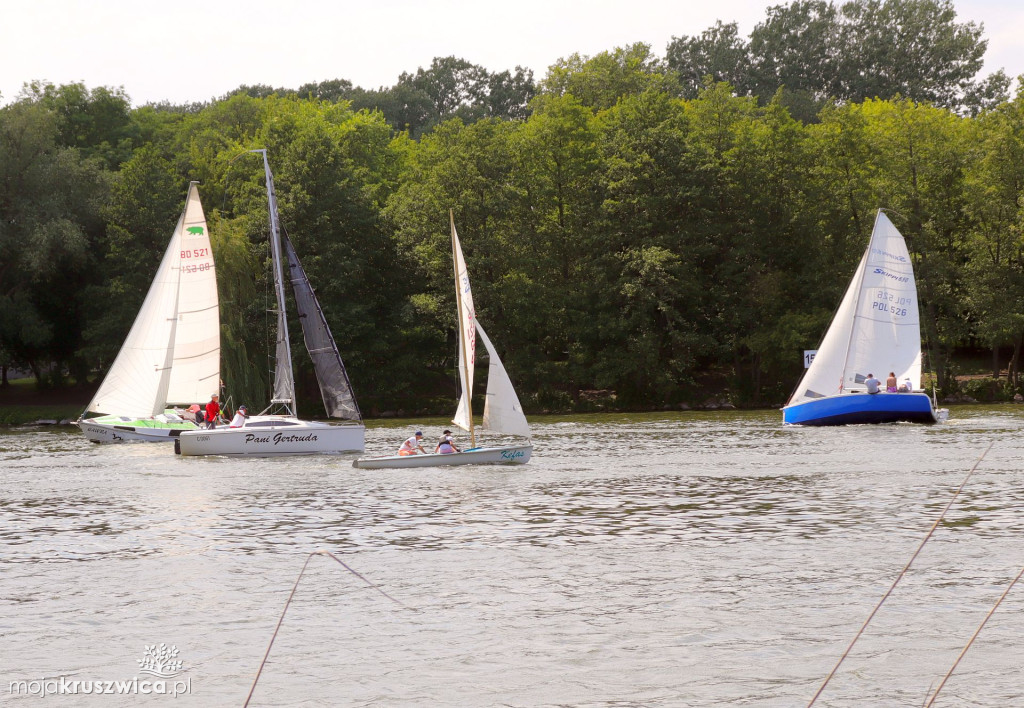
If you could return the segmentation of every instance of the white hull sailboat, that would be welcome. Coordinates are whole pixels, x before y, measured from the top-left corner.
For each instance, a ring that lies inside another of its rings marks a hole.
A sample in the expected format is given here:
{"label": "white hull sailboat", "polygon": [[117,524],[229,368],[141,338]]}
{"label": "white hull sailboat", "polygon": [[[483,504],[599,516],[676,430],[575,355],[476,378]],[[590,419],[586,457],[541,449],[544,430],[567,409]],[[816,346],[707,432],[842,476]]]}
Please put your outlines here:
{"label": "white hull sailboat", "polygon": [[325,422],[301,420],[293,416],[271,415],[255,415],[248,418],[241,428],[219,427],[214,429],[198,431],[181,437],[178,444],[182,455],[197,455],[257,456],[262,457],[322,454],[337,454],[362,451],[364,442],[364,428],[360,426],[333,425]]}
{"label": "white hull sailboat", "polygon": [[[922,361],[919,312],[916,283],[909,253],[904,238],[883,212],[879,209],[868,246],[848,289],[815,357],[783,411],[784,424],[818,425],[899,422],[933,423],[944,419],[948,411],[935,409],[933,401],[921,388]],[[909,382],[903,391],[868,393],[864,382],[870,373],[884,381],[890,372],[894,372],[900,385]]]}
{"label": "white hull sailboat", "polygon": [[[183,432],[178,436],[175,451],[183,455],[277,456],[363,452],[365,429],[344,365],[311,285],[286,234],[281,233],[273,180],[265,150],[254,150],[263,156],[269,208],[270,236],[278,317],[277,324],[276,363],[273,394],[270,406],[259,415],[250,417],[240,426]],[[327,413],[331,417],[343,419],[345,424],[301,420],[296,415],[295,390],[284,293],[285,263],[296,302],[306,347],[310,354]]]}
{"label": "white hull sailboat", "polygon": [[195,423],[182,417],[184,409],[218,392],[220,383],[220,354],[219,309],[214,262],[205,218],[195,181],[189,187],[185,205],[153,282],[133,325],[110,369],[77,424],[88,439],[94,442],[170,442],[183,432],[197,429]]}
{"label": "white hull sailboat", "polygon": [[461,393],[453,423],[471,434],[472,447],[462,452],[443,454],[396,455],[356,459],[353,463],[354,467],[375,469],[447,466],[481,464],[525,464],[531,459],[533,445],[529,442],[516,445],[485,447],[477,448],[471,401],[473,387],[477,334],[484,345],[489,359],[488,378],[482,428],[493,432],[530,438],[531,432],[520,403],[506,371],[493,345],[476,318],[467,268],[455,227],[453,215],[450,211],[451,231],[459,330],[459,369]]}

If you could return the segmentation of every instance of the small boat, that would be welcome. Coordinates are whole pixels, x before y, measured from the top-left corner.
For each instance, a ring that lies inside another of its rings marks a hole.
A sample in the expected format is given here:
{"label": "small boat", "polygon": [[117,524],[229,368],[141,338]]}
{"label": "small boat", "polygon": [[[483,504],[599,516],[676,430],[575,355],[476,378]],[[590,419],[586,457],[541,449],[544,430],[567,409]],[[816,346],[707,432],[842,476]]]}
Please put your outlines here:
{"label": "small boat", "polygon": [[170,442],[183,432],[198,429],[194,421],[184,417],[186,408],[220,390],[220,342],[219,307],[214,263],[207,226],[195,181],[189,187],[184,208],[145,300],[118,354],[95,394],[76,424],[91,442]]}
{"label": "small boat", "polygon": [[[455,226],[453,215],[450,211],[450,218],[459,331],[458,361],[461,393],[453,423],[471,434],[471,448],[461,452],[442,454],[395,455],[357,459],[353,463],[353,467],[370,469],[448,466],[476,464],[525,464],[530,460],[532,453],[531,432],[514,388],[491,341],[476,318],[467,269]],[[471,401],[473,386],[477,334],[483,343],[489,357],[488,378],[482,424],[483,429],[503,434],[526,437],[528,442],[516,445],[477,447]]]}
{"label": "small boat", "polygon": [[[276,365],[272,398],[269,406],[258,415],[247,418],[240,427],[222,427],[184,432],[178,436],[174,450],[182,455],[279,456],[363,452],[365,430],[353,390],[338,349],[308,278],[287,235],[281,231],[273,180],[265,150],[253,150],[263,156],[269,208],[271,250],[277,307]],[[285,261],[287,265],[306,347],[311,358],[328,416],[345,420],[342,425],[297,418],[294,381],[284,293]]]}
{"label": "small boat", "polygon": [[[904,239],[883,211],[879,209],[867,248],[829,328],[813,360],[787,404],[782,410],[784,424],[819,425],[902,422],[932,423],[945,419],[946,409],[936,410],[933,399],[920,389],[922,359],[917,291],[911,259]],[[875,372],[883,380],[893,371],[899,382],[909,382],[904,391],[869,393],[864,382]]]}

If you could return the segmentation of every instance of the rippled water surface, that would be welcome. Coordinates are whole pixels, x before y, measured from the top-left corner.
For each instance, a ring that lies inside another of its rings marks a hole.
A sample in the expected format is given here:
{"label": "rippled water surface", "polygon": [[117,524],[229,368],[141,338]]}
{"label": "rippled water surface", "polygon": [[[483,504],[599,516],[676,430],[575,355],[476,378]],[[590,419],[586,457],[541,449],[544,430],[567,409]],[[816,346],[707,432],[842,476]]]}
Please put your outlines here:
{"label": "rippled water surface", "polygon": [[[242,706],[290,592],[310,552],[327,549],[403,605],[388,600],[327,556],[314,556],[297,588],[250,706],[799,706],[807,703],[980,456],[993,444],[938,529],[815,705],[902,706],[923,704],[1024,562],[1024,407],[956,408],[945,426],[890,425],[783,429],[778,411],[533,418],[535,454],[528,466],[377,471],[353,469],[350,456],[279,459],[180,458],[159,443],[97,447],[69,428],[0,431],[0,702],[30,705],[137,705]],[[944,687],[936,706],[1024,706],[1024,582],[1010,592]],[[123,680],[139,677],[146,646],[175,646],[190,693],[178,696],[11,696],[10,681]],[[436,436],[445,420],[372,424],[367,433],[368,454],[388,453],[417,426]]]}

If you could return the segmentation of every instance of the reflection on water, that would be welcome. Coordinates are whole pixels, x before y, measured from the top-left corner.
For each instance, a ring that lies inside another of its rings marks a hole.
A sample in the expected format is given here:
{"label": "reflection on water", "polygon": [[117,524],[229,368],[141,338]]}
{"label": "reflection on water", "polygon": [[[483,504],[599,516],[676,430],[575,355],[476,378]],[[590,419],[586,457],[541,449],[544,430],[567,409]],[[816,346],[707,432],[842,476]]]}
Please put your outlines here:
{"label": "reflection on water", "polygon": [[[827,705],[904,705],[923,700],[1024,561],[1020,436],[1024,409],[957,408],[946,426],[854,426],[832,429],[782,428],[778,411],[535,418],[535,458],[527,466],[375,471],[353,469],[350,457],[234,460],[176,457],[163,445],[94,446],[68,429],[0,434],[0,467],[6,493],[0,499],[0,668],[8,681],[67,675],[109,680],[131,677],[144,645],[175,644],[193,685],[184,705],[241,705],[299,568],[312,550],[328,548],[413,609],[404,610],[375,595],[332,562],[315,559],[296,595],[257,693],[259,705],[634,706],[804,705],[990,441],[995,443],[946,519],[824,695]],[[1011,593],[944,690],[948,705],[1021,703],[1015,657],[1024,636],[1021,602]],[[415,426],[439,433],[447,421],[390,421],[367,430],[367,454],[390,452]]]}

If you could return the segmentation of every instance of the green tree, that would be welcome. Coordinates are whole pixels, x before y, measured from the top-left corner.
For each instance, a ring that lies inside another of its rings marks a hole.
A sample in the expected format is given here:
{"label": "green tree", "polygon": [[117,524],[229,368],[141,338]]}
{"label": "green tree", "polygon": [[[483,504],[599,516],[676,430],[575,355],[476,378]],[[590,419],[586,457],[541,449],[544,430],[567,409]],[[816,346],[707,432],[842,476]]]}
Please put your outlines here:
{"label": "green tree", "polygon": [[714,83],[725,82],[731,84],[740,95],[746,95],[751,87],[750,49],[747,42],[739,36],[737,22],[725,24],[718,20],[715,25],[698,36],[673,37],[667,48],[666,59],[668,67],[677,74],[682,97],[691,99],[696,98],[709,79]]}
{"label": "green tree", "polygon": [[24,99],[0,110],[0,212],[5,216],[0,222],[0,346],[16,359],[29,363],[40,382],[47,364],[56,362],[51,383],[61,383],[61,373],[66,366],[81,384],[86,380],[87,364],[77,353],[81,343],[85,291],[102,276],[95,263],[103,228],[99,212],[107,187],[107,178],[95,161],[84,160],[77,149],[58,145],[60,118],[42,102]]}

